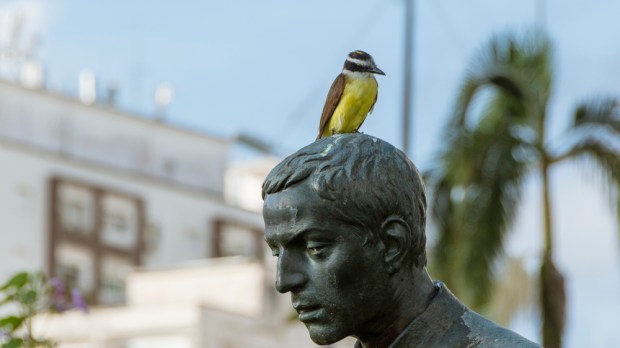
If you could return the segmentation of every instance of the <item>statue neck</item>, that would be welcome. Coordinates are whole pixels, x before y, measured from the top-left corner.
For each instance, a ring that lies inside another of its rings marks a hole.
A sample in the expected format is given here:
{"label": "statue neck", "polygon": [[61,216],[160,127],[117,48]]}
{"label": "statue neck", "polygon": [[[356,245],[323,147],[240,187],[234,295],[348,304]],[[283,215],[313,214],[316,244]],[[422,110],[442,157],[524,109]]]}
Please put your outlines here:
{"label": "statue neck", "polygon": [[400,272],[394,274],[393,279],[394,298],[393,300],[396,305],[389,318],[382,318],[383,326],[378,330],[359,337],[356,347],[365,348],[386,348],[390,346],[407,326],[421,314],[422,314],[437,293],[437,289],[425,268],[413,270],[414,275],[409,274],[405,275]]}

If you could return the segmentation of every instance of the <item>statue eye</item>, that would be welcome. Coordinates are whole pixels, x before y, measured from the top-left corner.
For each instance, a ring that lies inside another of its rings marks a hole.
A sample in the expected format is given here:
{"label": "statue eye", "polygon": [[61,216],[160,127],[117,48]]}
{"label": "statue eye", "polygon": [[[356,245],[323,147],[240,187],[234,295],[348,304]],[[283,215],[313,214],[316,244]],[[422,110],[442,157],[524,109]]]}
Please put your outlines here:
{"label": "statue eye", "polygon": [[313,256],[317,256],[321,254],[324,249],[325,249],[326,245],[322,244],[316,244],[315,243],[307,245],[307,250],[309,254]]}
{"label": "statue eye", "polygon": [[311,248],[308,248],[308,252],[312,255],[316,255],[320,254],[321,248],[315,247]]}

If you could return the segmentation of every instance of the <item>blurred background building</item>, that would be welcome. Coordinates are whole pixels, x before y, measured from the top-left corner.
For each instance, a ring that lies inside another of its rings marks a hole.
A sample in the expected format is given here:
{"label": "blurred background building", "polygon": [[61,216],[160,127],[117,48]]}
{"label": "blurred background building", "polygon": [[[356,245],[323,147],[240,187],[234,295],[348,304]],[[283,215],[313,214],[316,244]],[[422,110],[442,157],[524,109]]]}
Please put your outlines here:
{"label": "blurred background building", "polygon": [[6,257],[4,273],[22,268],[41,267],[81,288],[91,303],[115,304],[124,302],[124,278],[134,266],[157,267],[193,259],[237,255],[259,257],[261,250],[260,240],[262,221],[255,207],[251,210],[225,201],[224,187],[229,141],[122,113],[110,106],[86,105],[82,102],[40,90],[34,90],[2,81],[0,88],[0,129],[3,193],[3,230],[17,232],[7,234],[1,254]]}
{"label": "blurred background building", "polygon": [[[3,231],[0,246],[0,279],[7,279],[11,274],[24,269],[44,269],[52,277],[61,278],[68,286],[79,288],[91,306],[91,313],[49,318],[40,323],[42,332],[69,347],[246,347],[248,340],[256,340],[256,347],[291,346],[287,339],[308,342],[306,332],[296,324],[291,331],[279,329],[291,322],[289,306],[280,307],[274,297],[273,275],[264,269],[260,183],[276,159],[264,157],[249,162],[228,163],[231,140],[207,135],[121,112],[112,104],[89,100],[79,100],[43,90],[36,84],[17,84],[0,80],[0,171],[0,211]],[[237,335],[238,330],[245,331],[248,335]],[[95,95],[94,89],[84,95]]]}

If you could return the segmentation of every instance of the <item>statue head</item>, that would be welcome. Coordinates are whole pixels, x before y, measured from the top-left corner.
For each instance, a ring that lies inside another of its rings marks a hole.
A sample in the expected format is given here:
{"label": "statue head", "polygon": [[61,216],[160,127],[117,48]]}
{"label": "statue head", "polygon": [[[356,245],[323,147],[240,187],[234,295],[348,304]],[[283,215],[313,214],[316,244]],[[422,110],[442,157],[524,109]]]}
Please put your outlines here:
{"label": "statue head", "polygon": [[425,240],[425,219],[426,203],[424,186],[418,171],[405,154],[385,141],[367,135],[355,133],[332,136],[312,143],[286,158],[271,171],[263,184],[265,239],[277,260],[276,289],[282,293],[291,292],[293,305],[316,343],[328,344],[353,335],[362,341],[396,320],[401,285],[410,283],[415,272],[424,269],[426,263]]}

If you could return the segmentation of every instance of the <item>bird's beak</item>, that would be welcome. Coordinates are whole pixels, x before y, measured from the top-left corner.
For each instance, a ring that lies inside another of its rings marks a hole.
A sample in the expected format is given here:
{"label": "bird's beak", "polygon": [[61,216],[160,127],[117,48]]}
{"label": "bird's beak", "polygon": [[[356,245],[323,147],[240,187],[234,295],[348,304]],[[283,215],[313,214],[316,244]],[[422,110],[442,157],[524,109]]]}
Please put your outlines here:
{"label": "bird's beak", "polygon": [[385,73],[377,67],[376,66],[372,68],[369,72],[376,74],[384,75],[385,77]]}

